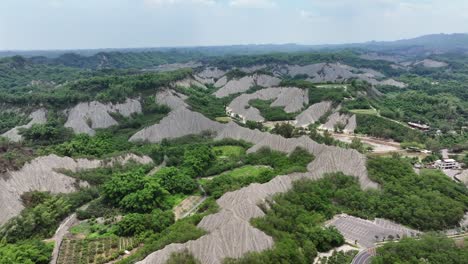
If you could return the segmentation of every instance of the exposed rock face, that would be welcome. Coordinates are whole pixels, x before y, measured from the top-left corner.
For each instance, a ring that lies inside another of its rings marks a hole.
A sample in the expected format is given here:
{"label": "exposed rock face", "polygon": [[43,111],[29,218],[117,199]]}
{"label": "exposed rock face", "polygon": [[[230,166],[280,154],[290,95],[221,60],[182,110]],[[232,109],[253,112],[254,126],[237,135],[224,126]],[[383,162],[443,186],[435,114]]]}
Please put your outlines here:
{"label": "exposed rock face", "polygon": [[356,128],[357,125],[356,120],[356,115],[340,114],[339,109],[338,107],[333,114],[329,116],[329,117],[326,123],[321,126],[321,128],[328,130],[333,131],[335,127],[335,125],[339,124],[339,123],[345,126],[345,127],[342,132],[349,133],[353,133]]}
{"label": "exposed rock face", "polygon": [[239,190],[227,193],[217,200],[221,210],[217,213],[204,217],[198,226],[208,231],[208,234],[198,239],[182,244],[172,244],[147,256],[141,263],[148,264],[152,263],[162,264],[167,261],[171,253],[187,249],[202,263],[216,264],[221,263],[226,257],[239,258],[248,252],[265,250],[272,247],[274,242],[272,238],[249,224],[250,219],[264,216],[263,212],[257,205],[275,194],[288,191],[292,186],[293,181],[301,178],[316,179],[322,177],[324,173],[342,171],[346,174],[357,177],[363,188],[375,188],[377,185],[369,180],[365,166],[366,160],[363,155],[354,150],[343,149],[317,144],[307,137],[292,139],[285,139],[280,136],[241,127],[234,123],[228,123],[218,134],[217,139],[227,138],[242,139],[255,144],[248,152],[255,151],[264,146],[268,146],[273,149],[289,153],[297,147],[303,147],[317,157],[309,164],[307,173],[294,173],[289,175],[279,176],[264,184],[252,184]]}
{"label": "exposed rock face", "polygon": [[111,166],[117,163],[124,164],[131,160],[145,164],[153,161],[148,157],[141,157],[131,154],[114,158],[106,161],[82,159],[74,159],[67,157],[61,157],[54,155],[39,157],[24,165],[22,169],[17,171],[10,171],[0,176],[0,208],[2,208],[2,214],[0,214],[0,226],[11,218],[19,214],[24,207],[21,201],[20,197],[23,193],[31,191],[48,191],[52,193],[67,193],[76,191],[76,185],[87,186],[87,182],[78,182],[74,179],[56,171],[58,169],[64,169],[74,171],[82,169],[90,169],[102,166]]}
{"label": "exposed rock face", "polygon": [[260,70],[264,69],[268,66],[264,64],[262,65],[255,65],[248,67],[243,67],[239,69],[242,71],[248,73],[253,73]]}
{"label": "exposed rock face", "polygon": [[94,129],[99,128],[106,128],[118,124],[117,121],[108,113],[119,113],[122,115],[127,117],[134,113],[142,113],[142,108],[140,102],[135,99],[127,99],[125,103],[115,105],[111,103],[105,104],[95,101],[84,103],[80,103],[71,109],[69,110],[68,119],[64,126],[72,128],[75,133],[85,133],[93,136],[95,133]]}
{"label": "exposed rock face", "polygon": [[207,87],[202,83],[195,79],[191,77],[189,77],[182,80],[180,80],[174,83],[174,86],[178,86],[186,88],[190,88],[193,86],[199,87],[205,89],[207,89]]}
{"label": "exposed rock face", "polygon": [[227,84],[228,80],[227,76],[223,76],[222,78],[218,79],[214,85],[217,89],[218,88],[225,86]]}
{"label": "exposed rock face", "polygon": [[250,88],[256,85],[264,87],[270,87],[279,85],[281,81],[280,79],[275,77],[263,74],[255,74],[251,76],[246,76],[239,79],[234,79],[228,81],[226,76],[220,79],[215,85],[217,87],[223,87],[214,93],[216,97],[220,98],[228,96],[232,94],[241,93],[246,91]]}
{"label": "exposed rock face", "polygon": [[183,101],[188,98],[187,97],[186,95],[178,93],[172,90],[168,89],[161,91],[156,94],[156,102],[159,104],[164,104],[166,105],[173,110],[175,109],[188,107],[188,105]]}
{"label": "exposed rock face", "polygon": [[1,135],[2,136],[9,139],[10,141],[17,142],[22,140],[22,136],[19,134],[19,130],[23,128],[26,129],[30,128],[32,125],[37,124],[45,124],[47,121],[46,113],[47,113],[45,109],[42,108],[35,111],[29,115],[29,118],[31,118],[31,120],[28,124],[20,126],[13,128]]}
{"label": "exposed rock face", "polygon": [[264,87],[273,87],[277,86],[281,83],[281,79],[269,75],[261,74],[259,75],[255,75],[255,77],[256,85]]}
{"label": "exposed rock face", "polygon": [[221,70],[216,67],[207,67],[201,72],[197,74],[199,77],[207,79],[218,79],[225,75],[226,73],[226,71]]}
{"label": "exposed rock face", "polygon": [[166,64],[160,65],[151,70],[157,71],[160,72],[173,71],[186,68],[195,68],[200,67],[203,65],[199,62],[191,61],[184,63],[178,63]]}
{"label": "exposed rock face", "polygon": [[208,131],[215,132],[221,129],[222,125],[205,117],[201,114],[197,112],[193,112],[184,108],[179,108],[171,112],[170,112],[168,116],[161,120],[159,124],[156,124],[146,128],[138,132],[131,137],[129,141],[148,141],[153,143],[158,142],[166,138],[170,139],[192,134],[199,134],[204,131]]}
{"label": "exposed rock face", "polygon": [[301,110],[304,106],[308,104],[308,97],[307,90],[297,88],[283,87],[281,88],[271,88],[263,89],[251,94],[243,94],[234,99],[228,106],[227,111],[232,115],[237,115],[245,121],[248,120],[260,122],[264,121],[264,119],[260,114],[259,110],[249,105],[249,101],[254,99],[267,100],[277,99],[270,105],[284,107],[285,112],[292,113]]}
{"label": "exposed rock face", "polygon": [[397,81],[393,79],[388,79],[383,81],[382,81],[378,84],[382,85],[386,85],[393,86],[400,88],[406,88],[407,86],[408,85],[402,82]]}
{"label": "exposed rock face", "polygon": [[276,89],[281,89],[281,91],[277,98],[271,105],[273,107],[284,107],[284,111],[287,113],[292,113],[300,111],[304,106],[308,105],[309,101],[308,94],[308,89],[301,89],[290,87],[285,87]]}
{"label": "exposed rock face", "polygon": [[439,61],[429,59],[425,59],[421,61],[419,61],[413,64],[415,66],[422,66],[428,68],[436,68],[447,67],[448,65],[447,63]]}
{"label": "exposed rock face", "polygon": [[394,85],[393,84],[401,85],[401,83],[396,83],[388,80],[386,81],[379,81],[386,76],[381,73],[372,69],[356,68],[346,65],[338,63],[318,63],[303,66],[295,65],[289,65],[281,70],[283,74],[287,74],[291,76],[302,75],[306,75],[310,77],[307,80],[314,83],[333,82],[342,82],[353,78],[357,78],[368,82],[375,85],[380,84]]}
{"label": "exposed rock face", "polygon": [[246,76],[239,79],[234,79],[227,81],[227,77],[224,77],[217,82],[216,85],[218,87],[222,87],[213,94],[217,97],[220,98],[228,96],[232,94],[241,93],[246,91],[251,87],[255,85],[254,78],[253,76]]}
{"label": "exposed rock face", "polygon": [[332,106],[332,102],[326,101],[324,102],[317,103],[312,105],[297,116],[295,120],[296,124],[295,125],[299,127],[307,127],[307,126],[316,122],[326,113],[331,110]]}

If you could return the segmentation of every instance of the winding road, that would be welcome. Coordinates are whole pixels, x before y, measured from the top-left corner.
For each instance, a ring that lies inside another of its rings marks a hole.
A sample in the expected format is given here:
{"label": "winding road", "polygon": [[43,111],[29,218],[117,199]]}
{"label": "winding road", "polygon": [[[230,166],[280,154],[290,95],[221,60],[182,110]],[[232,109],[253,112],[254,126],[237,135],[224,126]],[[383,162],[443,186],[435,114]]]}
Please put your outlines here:
{"label": "winding road", "polygon": [[376,251],[376,249],[374,248],[368,248],[358,253],[354,258],[352,262],[352,264],[367,264],[371,263],[371,260],[374,255],[375,257]]}

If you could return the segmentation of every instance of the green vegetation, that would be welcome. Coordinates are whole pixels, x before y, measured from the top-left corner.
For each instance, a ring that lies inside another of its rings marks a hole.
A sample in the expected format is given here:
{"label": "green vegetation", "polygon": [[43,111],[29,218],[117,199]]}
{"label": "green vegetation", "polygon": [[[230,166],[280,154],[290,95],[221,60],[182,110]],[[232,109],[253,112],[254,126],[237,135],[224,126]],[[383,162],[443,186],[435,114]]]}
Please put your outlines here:
{"label": "green vegetation", "polygon": [[79,134],[73,137],[73,139],[58,145],[47,147],[43,150],[44,154],[53,153],[63,156],[76,157],[92,157],[101,158],[108,155],[117,154],[130,149],[132,145],[125,137],[119,137],[107,132],[99,132],[94,136],[90,136],[86,134]]}
{"label": "green vegetation", "polygon": [[50,195],[43,195],[41,202],[23,210],[20,215],[11,219],[0,228],[0,238],[10,243],[16,242],[33,238],[37,238],[41,239],[51,237],[59,222],[72,212],[73,210],[97,197],[97,193],[95,189],[85,189],[79,192],[68,194],[63,194],[54,196]]}
{"label": "green vegetation", "polygon": [[196,259],[194,257],[188,250],[183,250],[185,251],[172,253],[166,264],[200,264],[200,262]]}
{"label": "green vegetation", "polygon": [[193,110],[201,113],[205,116],[211,119],[215,120],[216,118],[225,117],[226,115],[225,111],[225,107],[229,102],[232,98],[231,97],[223,98],[218,98],[211,94],[216,90],[213,86],[208,86],[208,89],[203,89],[199,87],[193,86],[189,89],[176,89],[180,92],[188,96],[186,102],[190,107]]}
{"label": "green vegetation", "polygon": [[154,176],[159,179],[160,185],[171,193],[182,193],[189,194],[193,192],[197,187],[196,182],[191,176],[187,174],[175,167],[166,167],[158,171]]}
{"label": "green vegetation", "polygon": [[30,144],[39,145],[59,144],[71,139],[73,136],[73,131],[69,128],[65,128],[59,121],[53,120],[48,120],[47,124],[36,124],[32,125],[29,129],[24,129],[20,132],[24,140]]}
{"label": "green vegetation", "polygon": [[333,251],[332,255],[328,257],[326,257],[320,258],[319,264],[335,264],[352,263],[352,261],[358,252],[358,250],[352,250],[347,252],[339,251]]}
{"label": "green vegetation", "polygon": [[406,126],[391,120],[381,117],[370,115],[357,114],[356,117],[358,126],[354,133],[365,134],[381,138],[389,139],[393,139],[400,142],[406,141],[415,142],[424,142],[424,135],[420,132],[412,129]]}
{"label": "green vegetation", "polygon": [[142,259],[151,253],[160,249],[161,249],[167,245],[174,243],[183,243],[190,240],[194,240],[205,234],[204,231],[196,227],[196,224],[202,219],[199,217],[190,217],[178,221],[173,224],[159,233],[152,233],[146,238],[142,241],[144,245],[140,248],[133,254],[127,258],[126,258],[116,263],[121,264],[130,264]]}
{"label": "green vegetation", "polygon": [[274,107],[270,106],[273,101],[271,100],[267,100],[255,99],[250,101],[249,102],[249,106],[257,108],[260,112],[260,114],[264,117],[266,121],[275,121],[290,120],[294,119],[296,114],[292,113],[286,113],[283,108],[284,107]]}
{"label": "green vegetation", "polygon": [[27,116],[12,112],[4,112],[0,113],[0,134],[2,134],[14,127],[27,124],[29,122],[29,118]]}
{"label": "green vegetation", "polygon": [[410,91],[394,96],[386,96],[380,103],[381,113],[383,116],[407,122],[420,122],[443,129],[447,129],[456,128],[457,130],[467,121],[465,117],[466,109],[463,107],[460,99],[450,95],[444,94],[440,94],[436,96],[431,96],[423,92]]}
{"label": "green vegetation", "polygon": [[155,208],[170,208],[170,205],[165,201],[170,192],[161,187],[157,178],[149,176],[146,176],[146,171],[141,168],[122,173],[118,173],[112,176],[112,178],[103,185],[102,190],[103,199],[111,205],[122,209],[128,212],[136,212],[143,213],[152,211]]}
{"label": "green vegetation", "polygon": [[133,238],[128,238],[106,237],[107,238],[87,239],[65,239],[62,243],[61,249],[59,253],[59,257],[57,261],[58,264],[70,264],[93,263],[105,263],[117,259],[119,256],[124,254],[125,250],[131,250],[138,245],[138,240]]}
{"label": "green vegetation", "polygon": [[184,78],[190,75],[191,71],[187,69],[162,73],[114,74],[110,73],[99,76],[81,79],[58,86],[34,89],[29,92],[22,91],[20,88],[16,88],[13,93],[8,87],[6,91],[0,87],[0,103],[7,103],[15,105],[38,105],[42,104],[53,107],[62,108],[75,104],[79,102],[97,100],[104,102],[121,102],[130,97],[135,97],[139,95],[152,95],[158,89],[168,87],[171,83]]}
{"label": "green vegetation", "polygon": [[122,220],[117,223],[117,231],[116,233],[120,236],[131,236],[138,235],[144,232],[154,233],[158,233],[160,232],[174,223],[174,216],[172,211],[162,211],[157,209],[148,214],[141,214],[133,213],[125,215]]}
{"label": "green vegetation", "polygon": [[456,183],[439,171],[421,171],[420,175],[416,174],[413,170],[409,161],[396,157],[390,158],[373,158],[368,161],[368,167],[370,178],[382,184],[381,203],[366,214],[370,215],[372,211],[381,217],[394,220],[394,221],[411,226],[420,230],[440,230],[456,226],[463,217],[464,212],[468,210],[468,190],[462,184]]}
{"label": "green vegetation", "polygon": [[304,172],[308,163],[309,163],[313,160],[313,156],[306,151],[301,149],[297,149],[288,156],[286,154],[271,150],[267,148],[263,148],[256,152],[246,155],[243,162],[244,164],[248,164],[251,166],[246,166],[223,173],[215,177],[211,180],[207,180],[203,181],[204,188],[206,192],[216,198],[218,198],[226,192],[236,190],[255,182],[259,183],[263,183],[271,180],[275,175],[286,174],[294,172]]}
{"label": "green vegetation", "polygon": [[[378,181],[382,187],[381,191],[373,190],[363,191],[356,179],[339,173],[331,174],[324,178],[316,181],[306,180],[295,182],[292,190],[286,193],[276,195],[273,201],[268,202],[268,206],[262,207],[266,213],[265,217],[252,220],[252,224],[274,238],[276,243],[273,249],[258,253],[251,253],[238,260],[229,259],[224,263],[310,263],[318,252],[327,251],[344,243],[344,239],[339,232],[332,228],[325,228],[321,225],[328,219],[339,213],[346,213],[365,218],[381,217],[390,219],[423,230],[441,230],[457,224],[468,208],[467,191],[465,187],[452,181],[444,175],[438,172],[424,173],[420,176],[414,173],[409,162],[397,157],[390,158],[374,158],[369,161],[368,167],[371,178]],[[395,251],[389,249],[388,256],[381,263],[397,263],[390,260]],[[411,253],[400,248],[394,249],[403,251],[395,256],[401,255],[402,260]],[[335,258],[349,259],[353,256],[335,255]],[[395,243],[395,247],[401,244]]]}
{"label": "green vegetation", "polygon": [[41,241],[37,240],[30,240],[30,241],[14,244],[9,244],[4,242],[0,242],[0,263],[5,264],[47,264],[50,262],[50,258],[53,247],[53,244],[47,244]]}
{"label": "green vegetation", "polygon": [[428,234],[423,236],[419,239],[409,238],[404,238],[398,242],[387,243],[377,249],[377,256],[372,259],[372,264],[397,263],[413,264],[424,263],[448,263],[459,264],[466,263],[468,256],[468,248],[466,245],[458,247],[453,240],[439,235]]}

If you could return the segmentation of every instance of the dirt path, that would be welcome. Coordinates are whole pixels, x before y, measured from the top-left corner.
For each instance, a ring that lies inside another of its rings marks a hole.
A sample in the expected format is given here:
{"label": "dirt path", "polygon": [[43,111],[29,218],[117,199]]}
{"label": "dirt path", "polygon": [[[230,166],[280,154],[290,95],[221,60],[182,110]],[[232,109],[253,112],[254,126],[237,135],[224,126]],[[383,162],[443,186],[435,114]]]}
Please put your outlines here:
{"label": "dirt path", "polygon": [[332,136],[336,139],[346,143],[351,143],[353,138],[357,138],[359,139],[364,143],[372,146],[373,148],[373,152],[376,153],[382,153],[397,152],[402,150],[400,146],[400,143],[392,141],[375,138],[366,136],[354,135],[344,134],[332,133]]}
{"label": "dirt path", "polygon": [[60,247],[64,237],[72,226],[79,222],[76,213],[74,213],[68,217],[64,220],[62,222],[54,235],[49,241],[54,241],[54,248],[52,254],[51,264],[56,264],[58,258]]}

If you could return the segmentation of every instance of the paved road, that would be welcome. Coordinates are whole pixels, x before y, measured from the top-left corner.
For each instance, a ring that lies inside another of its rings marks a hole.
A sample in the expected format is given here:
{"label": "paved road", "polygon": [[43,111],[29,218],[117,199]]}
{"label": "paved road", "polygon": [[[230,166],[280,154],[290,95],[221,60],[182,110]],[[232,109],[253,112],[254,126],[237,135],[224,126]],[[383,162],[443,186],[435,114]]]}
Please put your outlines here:
{"label": "paved road", "polygon": [[367,264],[371,263],[371,260],[374,255],[375,257],[375,248],[368,248],[370,249],[366,249],[358,253],[355,257],[352,262],[352,264]]}
{"label": "paved road", "polygon": [[62,222],[57,230],[52,239],[54,242],[54,248],[52,254],[51,264],[55,264],[57,262],[60,246],[64,237],[68,232],[69,229],[75,224],[79,222],[77,218],[76,213],[74,213],[68,217],[64,220]]}

